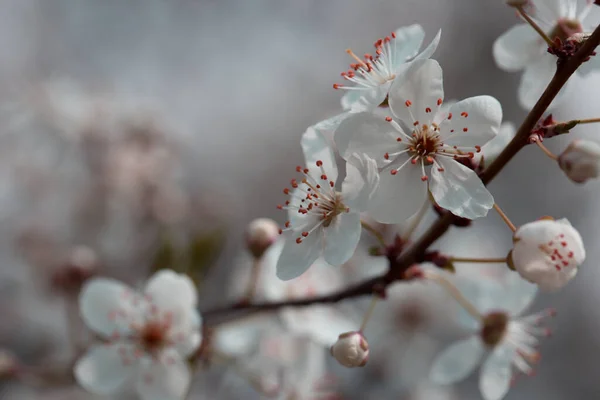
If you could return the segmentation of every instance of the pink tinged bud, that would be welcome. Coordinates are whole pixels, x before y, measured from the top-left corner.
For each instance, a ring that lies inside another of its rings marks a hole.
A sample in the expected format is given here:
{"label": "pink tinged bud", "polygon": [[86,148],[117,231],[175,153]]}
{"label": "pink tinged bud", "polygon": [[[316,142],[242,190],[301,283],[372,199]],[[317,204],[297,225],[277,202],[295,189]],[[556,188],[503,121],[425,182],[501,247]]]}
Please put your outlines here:
{"label": "pink tinged bud", "polygon": [[52,283],[55,288],[66,294],[77,294],[81,288],[83,284],[97,272],[99,265],[99,261],[96,252],[87,246],[76,246],[71,251],[65,263],[52,274]]}
{"label": "pink tinged bud", "polygon": [[268,248],[276,241],[280,234],[279,232],[279,228],[275,221],[265,218],[260,218],[252,221],[248,226],[246,232],[246,242],[248,250],[257,258],[261,257]]}
{"label": "pink tinged bud", "polygon": [[362,367],[367,364],[369,353],[369,348],[368,343],[362,333],[358,332],[349,332],[339,335],[337,342],[331,347],[330,352],[333,357],[342,365],[349,368]]}
{"label": "pink tinged bud", "polygon": [[577,183],[583,183],[591,178],[598,178],[600,171],[600,144],[590,141],[578,139],[574,141],[559,155],[558,162],[560,167],[571,180]]}
{"label": "pink tinged bud", "polygon": [[542,219],[521,226],[514,234],[514,246],[509,255],[509,265],[525,279],[539,286],[543,291],[556,291],[563,287],[577,274],[578,268],[585,259],[585,251],[582,239],[577,230],[565,219],[556,220]]}

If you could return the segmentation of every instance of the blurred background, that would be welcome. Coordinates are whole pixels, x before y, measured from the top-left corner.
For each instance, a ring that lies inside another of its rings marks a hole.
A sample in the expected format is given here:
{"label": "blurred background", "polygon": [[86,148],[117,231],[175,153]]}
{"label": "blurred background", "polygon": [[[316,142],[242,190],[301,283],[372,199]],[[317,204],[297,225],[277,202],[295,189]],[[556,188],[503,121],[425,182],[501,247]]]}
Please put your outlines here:
{"label": "blurred background", "polygon": [[[444,70],[446,99],[460,99],[481,94],[493,95],[503,104],[505,119],[518,125],[525,114],[515,101],[519,75],[502,72],[494,64],[491,51],[493,40],[518,21],[513,12],[498,0],[0,0],[0,345],[45,377],[22,383],[9,379],[0,384],[0,399],[91,399],[58,372],[69,369],[73,351],[68,331],[81,329],[80,322],[69,318],[79,286],[91,273],[113,276],[135,285],[184,253],[194,279],[201,283],[201,309],[223,304],[235,266],[248,265],[244,241],[245,226],[256,217],[271,217],[282,223],[286,217],[274,207],[284,199],[281,192],[302,160],[299,138],[308,126],[339,112],[340,92],[331,89],[350,61],[344,50],[369,51],[374,41],[401,26],[419,23],[425,28],[427,44],[441,27],[442,39],[435,56]],[[526,147],[490,186],[496,200],[518,225],[544,215],[568,218],[582,233],[589,254],[578,279],[557,295],[539,297],[534,308],[553,306],[558,310],[553,337],[542,345],[542,359],[536,377],[520,380],[507,399],[596,399],[600,391],[596,367],[600,337],[598,247],[598,182],[575,186],[538,150]],[[600,74],[575,80],[555,116],[558,120],[599,117]],[[444,246],[484,246],[505,255],[511,240],[497,215],[475,223],[471,231],[452,231]],[[251,386],[224,392],[203,388],[218,381],[199,377],[189,398],[257,398]],[[362,384],[342,398],[406,398],[406,394],[382,383],[376,389]],[[479,399],[475,376],[455,388],[455,399]],[[362,370],[334,371],[349,382],[377,375],[376,362]],[[571,136],[596,138],[600,133],[594,125],[575,129]],[[547,145],[558,153],[572,138],[560,137]],[[418,399],[435,399],[434,394],[420,394]]]}

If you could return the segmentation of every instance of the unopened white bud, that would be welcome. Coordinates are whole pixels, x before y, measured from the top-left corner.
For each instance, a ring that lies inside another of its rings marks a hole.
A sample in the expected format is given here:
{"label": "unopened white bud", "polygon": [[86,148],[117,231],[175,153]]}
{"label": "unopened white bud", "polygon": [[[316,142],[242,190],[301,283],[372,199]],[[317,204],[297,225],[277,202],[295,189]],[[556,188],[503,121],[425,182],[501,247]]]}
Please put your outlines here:
{"label": "unopened white bud", "polygon": [[564,286],[575,277],[579,266],[585,259],[585,251],[582,239],[577,230],[565,219],[555,220],[546,218],[523,225],[514,234],[514,247],[509,256],[509,264],[525,279],[539,286],[543,291],[556,291]]}
{"label": "unopened white bud", "polygon": [[558,162],[560,167],[571,180],[578,183],[582,183],[591,178],[597,178],[600,173],[600,144],[591,141],[583,140],[576,140],[571,143],[559,157]]}
{"label": "unopened white bud", "polygon": [[349,332],[339,335],[337,342],[331,347],[330,352],[333,357],[342,365],[350,368],[363,366],[367,364],[369,353],[369,348],[368,343],[362,333],[358,332]]}
{"label": "unopened white bud", "polygon": [[260,218],[252,221],[248,226],[246,232],[246,239],[247,247],[256,258],[261,257],[268,248],[276,241],[279,236],[279,228],[276,222],[270,219],[264,218]]}

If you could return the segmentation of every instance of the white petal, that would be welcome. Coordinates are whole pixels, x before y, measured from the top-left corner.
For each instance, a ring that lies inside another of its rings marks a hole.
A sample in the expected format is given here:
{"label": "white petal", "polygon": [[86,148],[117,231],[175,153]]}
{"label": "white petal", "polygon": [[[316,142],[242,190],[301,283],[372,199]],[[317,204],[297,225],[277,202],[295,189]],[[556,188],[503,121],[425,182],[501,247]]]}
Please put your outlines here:
{"label": "white petal", "polygon": [[390,169],[383,170],[380,175],[380,184],[369,203],[368,210],[371,216],[378,221],[384,223],[398,223],[403,222],[415,214],[416,214],[427,198],[427,184],[421,180],[422,172],[419,165],[413,165],[409,162],[395,175],[391,175]]}
{"label": "white petal", "polygon": [[445,119],[440,126],[441,136],[444,143],[453,146],[458,146],[473,147],[477,145],[482,146],[492,139],[497,135],[502,119],[502,109],[500,103],[494,98],[490,96],[478,96],[463,100],[453,105],[449,110],[452,115],[451,119]]}
{"label": "white petal", "polygon": [[486,166],[489,166],[504,149],[508,144],[514,137],[516,133],[515,125],[509,122],[504,122],[501,126],[497,135],[491,140],[483,146],[481,152],[481,156],[483,159]]}
{"label": "white petal", "polygon": [[[128,333],[130,322],[137,321],[140,317],[139,308],[134,306],[133,301],[135,297],[141,297],[128,286],[116,280],[103,278],[97,278],[88,282],[84,287],[79,297],[79,305],[82,318],[89,328],[99,334],[109,338],[116,331],[123,333]],[[117,313],[122,317],[116,318]]]}
{"label": "white petal", "polygon": [[451,345],[447,348],[434,360],[430,376],[431,380],[437,384],[451,384],[462,380],[471,374],[480,362],[484,351],[484,347],[478,336],[475,335],[471,337],[458,342]]}
{"label": "white petal", "polygon": [[348,261],[353,254],[359,241],[361,233],[361,228],[360,215],[351,211],[350,213],[342,213],[334,218],[330,226],[324,229],[324,237],[325,245],[323,254],[325,261],[334,266],[338,266]]}
{"label": "white petal", "polygon": [[310,126],[301,137],[301,144],[303,151],[307,168],[308,168],[312,177],[318,180],[322,173],[320,168],[316,166],[317,161],[322,161],[324,169],[328,179],[335,182],[337,180],[338,172],[334,154],[331,148],[323,136],[322,133]]}
{"label": "white petal", "polygon": [[132,374],[134,368],[133,364],[125,365],[123,359],[120,354],[120,349],[125,346],[131,350],[132,346],[121,344],[115,344],[111,345],[98,345],[93,347],[82,357],[78,361],[74,368],[74,374],[77,381],[84,389],[95,394],[108,395],[118,391],[129,378]]}
{"label": "white petal", "polygon": [[359,96],[358,98],[352,97],[346,98],[347,101],[353,101],[350,107],[351,112],[355,113],[367,111],[372,111],[378,107],[387,97],[391,82],[387,81],[381,84],[368,90],[349,90],[352,92],[358,92]]}
{"label": "white petal", "polygon": [[532,5],[535,12],[536,17],[541,20],[553,23],[562,18],[567,18],[572,19],[576,17],[574,13],[573,2],[576,6],[577,0],[531,0]]}
{"label": "white petal", "polygon": [[322,241],[323,233],[320,227],[302,240],[302,243],[296,243],[297,235],[290,235],[286,238],[285,243],[277,263],[277,276],[282,280],[289,280],[300,276],[311,266],[320,255],[322,247]]}
{"label": "white petal", "polygon": [[154,304],[164,309],[184,307],[195,307],[197,304],[197,291],[195,286],[191,279],[186,275],[177,273],[169,269],[156,272],[147,283],[145,289],[145,294],[149,296]]}
{"label": "white petal", "polygon": [[499,345],[492,353],[484,363],[481,370],[480,375],[479,385],[482,395],[485,400],[500,400],[506,396],[510,387],[511,377],[511,362],[512,354],[509,346],[503,345]]}
{"label": "white petal", "polygon": [[427,59],[423,60],[416,60],[402,73],[395,78],[389,93],[389,101],[390,107],[394,115],[408,125],[412,125],[412,123],[418,121],[422,124],[432,121],[444,97],[443,87],[442,70],[437,61]]}
{"label": "white petal", "polygon": [[346,166],[346,177],[342,184],[342,198],[345,205],[349,207],[352,211],[363,211],[367,209],[368,202],[377,188],[379,183],[379,175],[377,165],[374,160],[363,154],[354,153],[350,158]]}
{"label": "white petal", "polygon": [[376,161],[378,167],[383,167],[389,163],[383,156],[388,152],[398,151],[400,146],[396,139],[401,135],[384,118],[368,113],[359,113],[350,116],[343,121],[335,132],[334,140],[340,155],[347,161],[354,153],[363,153]]}
{"label": "white petal", "polygon": [[512,253],[513,260],[519,274],[530,282],[537,284],[541,290],[550,292],[559,290],[567,284],[570,280],[574,278],[577,272],[577,268],[564,268],[559,271],[554,271],[554,265],[546,260],[547,255],[538,250],[530,249],[525,246],[516,246]]}
{"label": "white petal", "polygon": [[419,54],[415,57],[415,60],[425,59],[429,59],[433,54],[436,50],[439,44],[441,37],[441,29],[440,29],[430,44]]}
{"label": "white petal", "polygon": [[163,352],[159,357],[159,362],[153,362],[139,370],[139,374],[136,385],[137,391],[142,400],[183,400],[187,394],[191,380],[191,374],[190,369],[186,361],[182,359],[175,350],[171,349]]}
{"label": "white petal", "polygon": [[538,57],[544,52],[544,45],[541,44],[536,32],[527,24],[521,24],[513,27],[497,38],[493,45],[493,54],[498,67],[504,70],[513,72],[523,69]]}
{"label": "white petal", "polygon": [[[519,101],[522,107],[526,109],[531,109],[539,99],[551,80],[556,70],[556,58],[549,54],[544,54],[538,58],[535,62],[527,66],[522,76],[518,92]],[[564,93],[564,88],[560,91]],[[553,103],[554,103],[558,100],[555,99]]]}
{"label": "white petal", "polygon": [[344,112],[322,121],[312,127],[319,132],[328,140],[333,141],[333,135],[335,131],[339,125],[344,119],[351,114],[347,112]]}
{"label": "white petal", "polygon": [[395,70],[408,60],[416,56],[423,42],[425,35],[423,28],[419,24],[415,24],[408,26],[399,28],[395,32],[396,37],[389,43],[394,50],[393,53],[394,56],[392,69]]}
{"label": "white petal", "polygon": [[431,180],[429,188],[433,197],[439,206],[448,210],[454,214],[463,218],[474,219],[486,216],[489,210],[493,207],[494,199],[475,172],[463,165],[451,159],[439,156],[438,161],[444,170],[442,173],[435,166],[431,170]]}

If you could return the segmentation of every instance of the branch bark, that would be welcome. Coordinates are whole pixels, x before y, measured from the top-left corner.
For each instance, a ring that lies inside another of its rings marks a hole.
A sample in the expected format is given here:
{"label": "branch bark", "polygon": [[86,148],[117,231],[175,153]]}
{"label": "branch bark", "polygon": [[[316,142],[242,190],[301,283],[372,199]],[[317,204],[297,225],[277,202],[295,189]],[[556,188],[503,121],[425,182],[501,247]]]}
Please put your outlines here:
{"label": "branch bark", "polygon": [[[300,307],[316,304],[335,303],[344,299],[374,294],[384,289],[390,284],[403,278],[402,274],[407,268],[419,261],[430,246],[448,231],[455,217],[451,213],[447,212],[432,224],[428,230],[393,263],[393,267],[385,274],[330,294],[311,298],[296,300],[250,304],[239,303],[201,312],[203,316],[208,323],[216,323],[235,318],[241,315],[246,316],[253,313],[277,309],[284,307]],[[490,166],[482,172],[481,179],[485,185],[489,184],[517,153],[528,144],[529,137],[537,122],[541,119],[551,103],[568,80],[582,63],[591,56],[595,49],[600,43],[600,26],[598,26],[589,38],[576,53],[567,60],[558,64],[556,73],[544,92],[527,116],[513,139]]]}

